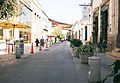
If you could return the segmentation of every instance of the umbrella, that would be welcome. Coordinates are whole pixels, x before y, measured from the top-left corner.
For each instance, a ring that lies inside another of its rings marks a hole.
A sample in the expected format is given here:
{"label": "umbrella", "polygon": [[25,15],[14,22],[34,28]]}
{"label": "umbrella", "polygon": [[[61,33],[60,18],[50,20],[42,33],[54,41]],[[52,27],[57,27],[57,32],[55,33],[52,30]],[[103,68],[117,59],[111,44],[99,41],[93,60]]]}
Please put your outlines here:
{"label": "umbrella", "polygon": [[0,23],[0,27],[2,27],[4,29],[17,28],[30,28],[30,26],[29,26],[24,23],[18,21],[12,20],[8,21],[1,21]]}
{"label": "umbrella", "polygon": [[13,37],[14,35],[14,28],[32,28],[30,26],[26,25],[26,24],[15,20],[11,20],[7,21],[8,20],[3,20],[1,21],[0,22],[0,27],[2,27],[4,29],[13,29]]}

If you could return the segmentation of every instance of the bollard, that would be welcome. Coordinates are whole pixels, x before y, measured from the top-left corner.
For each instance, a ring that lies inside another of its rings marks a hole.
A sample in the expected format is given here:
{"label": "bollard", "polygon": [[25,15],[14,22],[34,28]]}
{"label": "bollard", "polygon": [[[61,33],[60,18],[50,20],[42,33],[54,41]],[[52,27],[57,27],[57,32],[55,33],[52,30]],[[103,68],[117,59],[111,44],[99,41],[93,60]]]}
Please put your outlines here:
{"label": "bollard", "polygon": [[5,52],[7,52],[7,41],[6,43],[6,47]]}
{"label": "bollard", "polygon": [[16,59],[20,59],[21,57],[20,50],[18,46],[16,46]]}
{"label": "bollard", "polygon": [[19,40],[16,40],[15,45],[15,49],[16,59],[20,59],[21,57],[19,45]]}
{"label": "bollard", "polygon": [[39,47],[39,51],[41,51],[42,50],[41,45],[40,43]]}
{"label": "bollard", "polygon": [[10,42],[8,45],[8,55],[10,52]]}
{"label": "bollard", "polygon": [[101,63],[100,57],[96,56],[93,56],[88,58],[89,62],[89,66],[90,66],[88,74],[88,81],[91,83],[100,83],[101,79],[101,71],[100,73],[101,69],[100,65],[101,67],[100,63]]}
{"label": "bollard", "polygon": [[12,53],[13,51],[14,47],[13,49],[13,43],[12,46]]}
{"label": "bollard", "polygon": [[33,44],[32,42],[31,49],[31,54],[35,53],[34,52]]}
{"label": "bollard", "polygon": [[46,48],[48,48],[48,42],[46,42]]}
{"label": "bollard", "polygon": [[20,47],[19,45],[21,55],[23,55],[24,51],[24,40],[22,38],[20,41]]}

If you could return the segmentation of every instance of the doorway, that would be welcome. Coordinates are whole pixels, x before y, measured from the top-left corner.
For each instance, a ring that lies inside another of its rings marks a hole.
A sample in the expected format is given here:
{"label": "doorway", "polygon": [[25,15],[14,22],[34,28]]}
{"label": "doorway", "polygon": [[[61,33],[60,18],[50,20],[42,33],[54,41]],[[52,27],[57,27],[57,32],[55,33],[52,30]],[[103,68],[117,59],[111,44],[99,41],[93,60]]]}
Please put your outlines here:
{"label": "doorway", "polygon": [[101,24],[100,37],[100,46],[101,50],[105,51],[105,50],[107,47],[107,42],[108,36],[107,36],[108,22],[108,9],[106,9],[106,10],[101,12]]}

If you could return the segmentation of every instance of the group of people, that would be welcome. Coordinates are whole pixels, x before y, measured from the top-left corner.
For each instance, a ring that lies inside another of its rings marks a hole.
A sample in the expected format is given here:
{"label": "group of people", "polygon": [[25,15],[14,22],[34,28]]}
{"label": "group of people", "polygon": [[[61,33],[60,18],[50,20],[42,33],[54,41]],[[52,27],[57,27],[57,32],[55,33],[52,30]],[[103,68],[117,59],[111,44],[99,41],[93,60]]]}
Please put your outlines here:
{"label": "group of people", "polygon": [[41,38],[39,43],[39,41],[37,38],[35,42],[36,43],[36,47],[38,47],[38,45],[40,42],[41,46],[45,47],[44,46],[45,43],[43,37],[42,40]]}

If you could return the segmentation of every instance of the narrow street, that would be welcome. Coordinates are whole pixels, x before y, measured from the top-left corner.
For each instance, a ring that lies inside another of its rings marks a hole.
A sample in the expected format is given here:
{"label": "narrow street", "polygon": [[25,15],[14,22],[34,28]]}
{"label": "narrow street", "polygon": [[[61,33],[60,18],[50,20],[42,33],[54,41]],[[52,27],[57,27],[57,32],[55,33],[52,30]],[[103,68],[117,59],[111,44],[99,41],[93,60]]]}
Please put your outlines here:
{"label": "narrow street", "polygon": [[[39,52],[29,56],[16,61],[16,62],[12,64],[7,66],[0,69],[0,83],[88,83],[87,75],[88,67],[85,65],[81,65],[77,64],[70,53],[69,49],[69,45],[67,41],[63,42],[59,44],[56,44],[49,48],[49,50]],[[79,66],[80,67],[84,68],[81,70],[79,70]]]}

